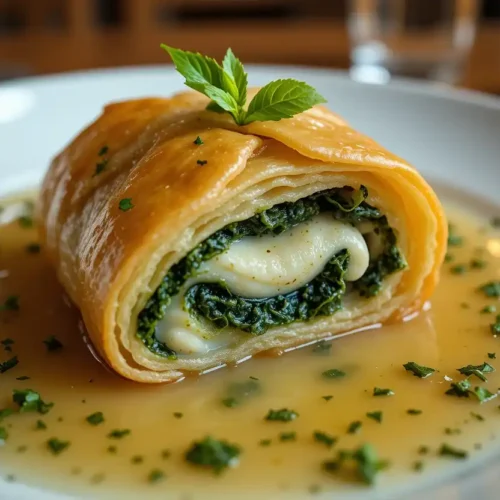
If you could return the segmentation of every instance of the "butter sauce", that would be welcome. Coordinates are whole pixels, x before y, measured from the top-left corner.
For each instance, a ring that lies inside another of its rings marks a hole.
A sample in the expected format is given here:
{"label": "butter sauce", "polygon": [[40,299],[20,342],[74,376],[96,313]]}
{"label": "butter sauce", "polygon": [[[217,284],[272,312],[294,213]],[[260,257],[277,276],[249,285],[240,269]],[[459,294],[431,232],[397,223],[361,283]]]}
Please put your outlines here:
{"label": "butter sauce", "polygon": [[[10,296],[18,296],[19,310],[0,311],[0,341],[11,338],[10,352],[0,343],[0,363],[17,354],[20,363],[0,376],[0,408],[12,407],[12,389],[33,389],[54,406],[47,414],[29,413],[8,415],[0,423],[9,434],[0,450],[0,476],[13,481],[75,495],[119,498],[171,498],[186,499],[279,497],[299,498],[344,491],[352,493],[352,476],[341,471],[332,474],[322,470],[321,463],[334,457],[338,449],[351,449],[368,442],[392,465],[378,476],[379,487],[418,482],[454,467],[459,460],[437,456],[443,442],[468,452],[470,459],[498,448],[497,436],[500,429],[499,397],[481,405],[475,397],[461,398],[445,395],[451,383],[465,378],[455,370],[466,365],[489,363],[498,370],[487,374],[487,383],[471,376],[472,386],[486,387],[495,395],[500,386],[500,341],[489,331],[497,313],[482,312],[486,305],[500,309],[500,300],[477,291],[480,285],[500,278],[500,232],[489,227],[488,221],[452,208],[448,215],[463,243],[448,250],[453,260],[444,264],[441,282],[432,300],[431,308],[412,320],[339,338],[326,348],[308,346],[277,358],[262,357],[171,386],[148,386],[125,381],[94,360],[79,332],[79,315],[66,296],[42,252],[33,252],[37,229],[15,221],[0,226],[0,305]],[[242,448],[239,465],[218,476],[187,463],[184,456],[192,442],[208,435],[237,444]],[[223,403],[231,392],[230,385],[255,379],[261,390],[241,399],[239,406],[229,407]],[[264,419],[270,409],[291,408],[300,415],[291,422],[271,422]],[[402,367],[410,360],[438,371],[422,380]],[[53,437],[71,442],[57,457],[48,450],[46,441]],[[312,437],[317,430],[339,439],[331,449]],[[50,352],[43,341],[54,335],[64,346]],[[103,412],[104,422],[92,426],[85,418],[96,412]],[[392,389],[394,396],[373,397],[374,387]],[[130,433],[117,440],[107,436],[114,429],[130,429]],[[332,368],[345,372],[345,377],[329,378],[321,375]],[[166,476],[153,484],[148,480],[156,468]],[[382,411],[382,422],[366,417],[366,412]],[[279,434],[296,432],[296,440],[281,440]],[[424,463],[421,473],[413,470],[417,461]],[[355,421],[358,432],[347,433]],[[408,409],[421,410],[422,414],[409,414]],[[38,419],[47,426],[37,430]],[[422,446],[428,447],[428,453],[418,453]],[[260,442],[270,438],[268,447]]]}

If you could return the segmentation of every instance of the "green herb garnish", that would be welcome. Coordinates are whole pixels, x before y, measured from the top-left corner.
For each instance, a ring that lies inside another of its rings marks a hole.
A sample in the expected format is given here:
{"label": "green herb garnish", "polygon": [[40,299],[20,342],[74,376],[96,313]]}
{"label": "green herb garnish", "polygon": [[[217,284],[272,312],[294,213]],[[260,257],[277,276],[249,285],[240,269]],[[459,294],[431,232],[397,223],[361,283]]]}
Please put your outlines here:
{"label": "green herb garnish", "polygon": [[55,351],[60,349],[64,346],[63,345],[54,335],[51,335],[43,341],[48,351]]}
{"label": "green herb garnish", "polygon": [[5,427],[0,427],[0,442],[3,442],[7,440],[9,434],[8,433]]}
{"label": "green herb garnish", "polygon": [[279,436],[280,441],[295,441],[296,439],[296,432],[281,432]]}
{"label": "green herb garnish", "polygon": [[20,309],[19,302],[19,297],[17,296],[13,295],[8,297],[7,298],[3,304],[0,304],[0,311],[17,311]]}
{"label": "green herb garnish", "polygon": [[500,281],[491,281],[481,286],[479,289],[481,291],[488,297],[500,297]]}
{"label": "green herb garnish", "polygon": [[54,403],[45,403],[41,398],[40,394],[30,389],[24,390],[13,390],[13,402],[17,404],[20,412],[30,412],[35,411],[42,414],[46,414],[53,407]]}
{"label": "green herb garnish", "polygon": [[320,431],[315,431],[313,434],[314,440],[321,443],[325,444],[328,447],[332,447],[337,442],[337,438],[335,437]]}
{"label": "green herb garnish", "polygon": [[448,435],[456,435],[461,434],[461,430],[457,428],[452,428],[448,427],[444,429],[444,433]]}
{"label": "green herb garnish", "polygon": [[259,445],[262,446],[266,447],[270,445],[272,441],[271,439],[262,439],[259,441]]}
{"label": "green herb garnish", "polygon": [[131,463],[134,464],[139,464],[144,462],[144,457],[140,455],[134,455],[131,459]]}
{"label": "green herb garnish", "polygon": [[432,375],[436,370],[432,368],[420,365],[412,361],[409,362],[403,365],[406,371],[410,371],[412,372],[414,376],[416,376],[420,378],[426,378]]}
{"label": "green herb garnish", "polygon": [[190,449],[186,452],[185,457],[188,462],[197,465],[212,468],[215,474],[219,474],[228,467],[233,467],[237,465],[241,451],[240,447],[221,440],[217,440],[209,436],[200,441],[194,442]]}
{"label": "green herb garnish", "polygon": [[2,374],[15,367],[18,363],[18,358],[17,356],[13,356],[13,357],[5,361],[0,363],[0,374]]}
{"label": "green herb garnish", "polygon": [[395,394],[391,389],[385,388],[381,388],[375,387],[373,390],[373,396],[392,396]]}
{"label": "green herb garnish", "polygon": [[487,389],[483,387],[475,387],[473,391],[470,392],[475,395],[479,402],[482,403],[487,402],[497,397],[497,394],[491,392]]}
{"label": "green herb garnish", "polygon": [[382,411],[374,411],[372,412],[367,412],[366,415],[369,418],[379,423],[382,423],[383,418],[383,414]]}
{"label": "green herb garnish", "polygon": [[463,264],[456,264],[450,268],[451,273],[455,274],[460,275],[464,274],[467,270],[467,267]]}
{"label": "green herb garnish", "polygon": [[148,482],[151,483],[156,483],[165,478],[166,476],[164,472],[162,470],[158,469],[154,469],[149,473],[148,478]]}
{"label": "green herb garnish", "polygon": [[212,100],[206,109],[219,112],[228,112],[233,118],[237,125],[246,125],[255,121],[275,121],[285,118],[289,118],[310,108],[317,104],[327,101],[311,87],[305,83],[290,79],[278,80],[265,85],[254,97],[248,106],[248,111],[244,108],[247,97],[247,76],[242,64],[229,48],[224,58],[222,67],[213,59],[204,55],[185,51],[162,44],[162,48],[168,52],[177,70],[185,79],[185,85],[207,96]]}
{"label": "green herb garnish", "polygon": [[47,425],[41,420],[37,420],[35,426],[35,430],[43,430],[47,429]]}
{"label": "green herb garnish", "polygon": [[475,258],[470,261],[470,267],[473,269],[482,269],[486,267],[487,266],[487,262],[481,259],[480,259]]}
{"label": "green herb garnish", "polygon": [[0,343],[4,348],[4,350],[7,352],[11,352],[12,350],[12,345],[14,344],[14,340],[10,338],[8,338],[1,340]]}
{"label": "green herb garnish", "polygon": [[352,434],[356,434],[360,431],[362,426],[362,422],[360,421],[354,421],[350,423],[347,430],[347,433]]}
{"label": "green herb garnish", "polygon": [[379,459],[375,450],[370,444],[364,444],[359,448],[352,451],[344,450],[339,451],[336,460],[325,462],[324,465],[325,470],[332,472],[338,472],[346,462],[354,462],[356,465],[356,470],[358,475],[361,480],[368,484],[372,484],[375,482],[376,476],[379,472],[387,468],[390,465],[388,461]]}
{"label": "green herb garnish", "polygon": [[496,353],[487,353],[488,358],[491,359],[496,359]]}
{"label": "green herb garnish", "polygon": [[22,381],[30,380],[30,376],[20,376],[15,378],[17,379],[15,380]]}
{"label": "green herb garnish", "polygon": [[34,223],[33,219],[31,216],[27,215],[23,215],[18,218],[18,222],[21,227],[26,229],[31,228],[33,227]]}
{"label": "green herb garnish", "polygon": [[422,445],[418,448],[417,452],[421,455],[424,455],[428,453],[430,450],[428,446]]}
{"label": "green herb garnish", "polygon": [[195,140],[192,142],[196,145],[203,145],[204,143],[200,136],[197,136]]}
{"label": "green herb garnish", "polygon": [[261,385],[259,381],[254,379],[250,379],[245,381],[230,384],[227,390],[227,397],[222,400],[222,403],[226,406],[232,408],[238,406],[243,403],[247,399],[255,396],[261,392]]}
{"label": "green herb garnish", "polygon": [[300,415],[293,410],[289,410],[285,408],[278,410],[274,410],[270,409],[264,420],[273,421],[281,421],[286,422],[294,420]]}
{"label": "green herb garnish", "polygon": [[495,323],[491,324],[490,327],[491,333],[495,336],[499,335],[500,333],[500,314],[496,316],[496,318]]}
{"label": "green herb garnish", "polygon": [[418,415],[422,414],[422,410],[418,409],[415,409],[411,408],[407,410],[407,414],[412,415]]}
{"label": "green herb garnish", "polygon": [[340,370],[333,368],[335,369],[330,369],[323,372],[322,375],[325,378],[334,379],[338,378],[342,378],[346,376],[346,374],[344,371]]}
{"label": "green herb garnish", "polygon": [[463,238],[455,233],[455,227],[451,224],[449,224],[448,237],[448,246],[461,246],[463,243]]}
{"label": "green herb garnish", "polygon": [[468,378],[458,382],[451,383],[451,388],[444,393],[448,395],[453,395],[459,397],[469,397],[469,392],[471,388],[471,384]]}
{"label": "green herb garnish", "polygon": [[3,408],[5,409],[0,409],[0,421],[1,421],[5,418],[13,414],[15,412],[10,408]]}
{"label": "green herb garnish", "polygon": [[202,160],[198,159],[197,162],[198,165],[203,166],[207,164],[209,162],[206,160]]}
{"label": "green herb garnish", "polygon": [[413,470],[417,471],[415,472],[420,472],[422,471],[424,467],[424,463],[421,461],[415,461],[413,464]]}
{"label": "green herb garnish", "polygon": [[104,416],[102,412],[98,411],[86,417],[86,421],[90,424],[96,426],[104,422]]}
{"label": "green herb garnish", "polygon": [[47,441],[47,446],[52,453],[56,455],[60,454],[63,451],[69,447],[70,443],[69,441],[64,441],[60,440],[57,438],[52,438]]}
{"label": "green herb garnish", "polygon": [[493,305],[487,305],[482,308],[480,312],[484,314],[491,313],[495,313],[496,311],[496,307]]}
{"label": "green herb garnish", "polygon": [[332,341],[328,342],[324,340],[319,340],[314,346],[312,350],[312,352],[316,354],[320,354],[324,355],[329,353],[331,351],[332,343]]}
{"label": "green herb garnish", "polygon": [[470,415],[474,418],[479,421],[484,421],[485,419],[482,415],[474,412],[470,412]]}
{"label": "green herb garnish", "polygon": [[492,366],[485,362],[481,365],[473,366],[475,365],[468,365],[461,368],[457,369],[461,374],[468,376],[474,375],[478,378],[483,381],[487,380],[485,373],[491,373],[495,371],[495,370]]}
{"label": "green herb garnish", "polygon": [[333,395],[324,395],[326,396],[322,396],[322,400],[323,399],[326,401],[330,401],[333,397]]}
{"label": "green herb garnish", "polygon": [[175,418],[180,419],[184,417],[182,416],[184,416],[182,412],[174,412],[173,415]]}
{"label": "green herb garnish", "polygon": [[107,437],[109,438],[116,439],[120,439],[130,434],[131,433],[130,429],[115,429],[108,433]]}
{"label": "green herb garnish", "polygon": [[465,459],[468,457],[468,453],[464,450],[459,449],[451,446],[447,444],[442,444],[441,448],[439,449],[438,454],[441,456],[448,456],[454,458],[461,459]]}
{"label": "green herb garnish", "polygon": [[124,198],[119,201],[119,208],[120,210],[125,212],[133,208],[134,206],[132,202],[132,198]]}

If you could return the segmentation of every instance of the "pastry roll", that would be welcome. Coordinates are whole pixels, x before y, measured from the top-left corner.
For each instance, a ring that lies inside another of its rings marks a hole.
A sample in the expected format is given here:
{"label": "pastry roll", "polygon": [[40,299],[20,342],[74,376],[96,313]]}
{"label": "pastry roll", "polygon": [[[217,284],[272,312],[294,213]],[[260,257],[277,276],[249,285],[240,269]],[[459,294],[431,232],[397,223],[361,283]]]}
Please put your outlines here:
{"label": "pastry roll", "polygon": [[201,373],[271,349],[281,350],[388,321],[401,319],[419,310],[434,290],[445,251],[447,231],[443,210],[434,192],[414,168],[355,130],[325,107],[316,106],[289,119],[237,126],[230,116],[205,110],[209,99],[195,92],[185,92],[170,98],[149,98],[111,104],[54,159],[41,188],[39,211],[42,239],[63,286],[81,313],[88,335],[102,357],[118,374],[138,382],[177,382],[190,372]]}

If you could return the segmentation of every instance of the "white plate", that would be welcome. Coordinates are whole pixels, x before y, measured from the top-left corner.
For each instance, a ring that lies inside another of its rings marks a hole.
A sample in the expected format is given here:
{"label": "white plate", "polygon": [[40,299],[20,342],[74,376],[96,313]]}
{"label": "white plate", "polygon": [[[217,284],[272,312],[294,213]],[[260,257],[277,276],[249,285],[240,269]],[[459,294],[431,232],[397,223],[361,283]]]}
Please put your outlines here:
{"label": "white plate", "polygon": [[[404,81],[386,86],[371,86],[353,83],[341,72],[303,68],[248,66],[251,85],[261,85],[280,77],[293,77],[307,81],[328,99],[330,108],[341,114],[356,128],[373,137],[389,149],[413,163],[432,182],[461,190],[484,202],[500,206],[500,100],[489,96],[451,89],[445,86],[415,83]],[[142,96],[167,95],[182,88],[182,79],[170,67],[149,67],[88,72],[24,80],[0,85],[0,196],[17,190],[32,187],[40,180],[51,158],[68,140],[97,115],[104,104],[110,101]],[[426,500],[472,498],[479,500],[497,500],[500,489],[500,463],[492,457],[482,456],[481,463],[474,462],[460,469],[460,478],[453,477],[425,492]],[[35,491],[23,485],[0,483],[0,499],[17,500],[37,499],[54,500],[64,498],[54,493]],[[409,498],[409,491],[426,486],[424,478],[421,484],[413,484],[393,492],[372,490],[360,494],[359,499]]]}

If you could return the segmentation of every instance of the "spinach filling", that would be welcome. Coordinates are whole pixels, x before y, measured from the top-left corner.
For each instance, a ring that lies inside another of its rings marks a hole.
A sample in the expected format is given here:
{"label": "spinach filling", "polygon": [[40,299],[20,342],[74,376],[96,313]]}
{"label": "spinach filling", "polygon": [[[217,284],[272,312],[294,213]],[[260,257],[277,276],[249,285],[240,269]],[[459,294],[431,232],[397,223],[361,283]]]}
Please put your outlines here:
{"label": "spinach filling", "polygon": [[[195,275],[201,264],[224,252],[235,242],[247,236],[277,235],[313,217],[321,212],[331,212],[334,219],[357,225],[364,222],[371,222],[375,227],[374,231],[381,239],[382,245],[380,254],[370,259],[369,267],[363,276],[351,285],[363,297],[373,297],[379,292],[385,277],[404,268],[407,264],[396,245],[397,239],[385,216],[376,208],[365,202],[369,191],[363,186],[358,190],[348,187],[325,190],[294,202],[285,202],[263,211],[244,221],[234,222],[219,230],[202,242],[171,268],[138,316],[137,336],[152,352],[175,359],[176,353],[166,345],[156,339],[155,332],[157,324],[164,316],[172,297],[176,296],[187,280]],[[258,335],[265,333],[271,327],[289,324],[295,321],[304,321],[317,316],[331,315],[342,308],[342,298],[346,291],[344,276],[349,264],[349,251],[343,250],[330,259],[320,274],[309,283],[290,293],[262,299],[253,299],[237,296],[221,283],[201,283],[192,286],[185,294],[185,306],[190,313],[210,321],[218,328],[229,326]]]}

